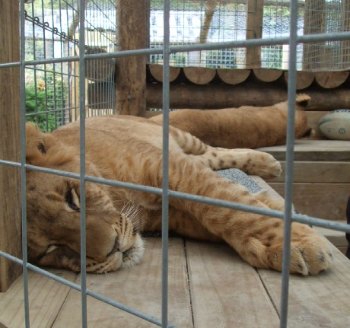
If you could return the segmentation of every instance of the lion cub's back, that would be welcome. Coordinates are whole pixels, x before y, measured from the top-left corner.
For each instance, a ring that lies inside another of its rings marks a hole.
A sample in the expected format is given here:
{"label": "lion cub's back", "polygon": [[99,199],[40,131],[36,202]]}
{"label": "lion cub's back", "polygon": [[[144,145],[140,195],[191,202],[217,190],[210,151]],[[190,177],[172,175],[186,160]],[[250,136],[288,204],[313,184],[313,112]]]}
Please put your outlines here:
{"label": "lion cub's back", "polygon": [[[86,119],[85,125],[86,133],[86,138],[87,144],[94,144],[107,146],[106,143],[112,143],[114,147],[124,147],[132,143],[138,143],[149,144],[159,149],[162,149],[162,127],[155,123],[143,118],[119,115],[121,116],[117,116],[95,117]],[[80,124],[78,121],[66,125],[54,131],[53,134],[62,141],[71,145],[79,146],[79,128]],[[170,137],[170,145],[174,150],[179,148],[176,142]]]}

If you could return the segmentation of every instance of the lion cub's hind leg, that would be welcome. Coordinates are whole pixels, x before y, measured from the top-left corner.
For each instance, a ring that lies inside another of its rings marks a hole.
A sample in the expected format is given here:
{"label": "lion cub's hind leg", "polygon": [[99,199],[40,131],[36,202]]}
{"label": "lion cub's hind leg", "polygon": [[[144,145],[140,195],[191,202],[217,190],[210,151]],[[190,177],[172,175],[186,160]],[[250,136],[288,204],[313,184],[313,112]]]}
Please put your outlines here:
{"label": "lion cub's hind leg", "polygon": [[207,166],[215,170],[231,168],[236,168],[241,170],[250,175],[256,175],[265,178],[269,178],[279,176],[282,171],[280,163],[271,155],[267,153],[249,149],[232,149],[216,148],[207,146],[209,147],[202,155],[194,155],[203,162]]}
{"label": "lion cub's hind leg", "polygon": [[170,131],[172,136],[185,154],[200,162],[211,169],[216,170],[231,168],[235,168],[240,169],[250,175],[257,175],[266,178],[275,177],[280,175],[282,171],[280,163],[270,154],[264,152],[248,149],[229,149],[212,147],[202,142],[202,141],[188,133],[175,128],[171,127]]}

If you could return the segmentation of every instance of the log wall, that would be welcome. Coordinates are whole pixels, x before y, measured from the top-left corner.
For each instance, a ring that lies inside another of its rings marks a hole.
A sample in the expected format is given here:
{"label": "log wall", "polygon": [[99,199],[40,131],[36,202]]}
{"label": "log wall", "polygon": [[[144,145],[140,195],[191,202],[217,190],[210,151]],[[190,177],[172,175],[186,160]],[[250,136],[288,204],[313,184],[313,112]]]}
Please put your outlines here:
{"label": "log wall", "polygon": [[[195,108],[208,109],[230,107],[238,107],[244,105],[270,105],[277,102],[284,101],[287,97],[287,85],[288,71],[272,69],[217,69],[193,67],[170,67],[170,108]],[[309,72],[299,71],[297,75],[297,89],[299,93],[307,93],[313,98],[307,110],[320,111],[327,111],[339,108],[350,108],[350,71],[324,72]],[[162,65],[149,64],[146,68],[147,74],[147,81],[145,95],[147,108],[162,108]],[[90,108],[98,108],[97,104],[102,102],[103,97],[107,97],[109,87],[102,85],[91,89],[88,93]],[[144,115],[134,110],[129,105],[123,108],[123,114]],[[120,101],[117,106],[125,106],[124,102]]]}

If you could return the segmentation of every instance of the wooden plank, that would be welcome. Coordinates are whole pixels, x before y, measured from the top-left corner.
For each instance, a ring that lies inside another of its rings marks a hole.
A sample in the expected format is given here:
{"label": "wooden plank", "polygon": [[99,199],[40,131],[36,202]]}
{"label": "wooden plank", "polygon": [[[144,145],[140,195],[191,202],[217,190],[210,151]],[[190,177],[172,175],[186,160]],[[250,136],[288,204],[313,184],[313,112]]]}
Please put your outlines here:
{"label": "wooden plank", "polygon": [[[51,327],[66,297],[69,292],[69,287],[63,285],[34,272],[29,272],[29,298],[30,326],[33,328],[42,328]],[[22,328],[25,326],[24,319],[23,283],[22,277],[19,277],[6,293],[0,293],[0,322],[7,327],[12,328]],[[50,271],[71,281],[75,281],[76,277],[74,273],[62,270],[50,270]]]}
{"label": "wooden plank", "polygon": [[[162,82],[163,80],[163,65],[155,64],[149,64],[148,67],[151,74],[153,78],[159,82]],[[176,80],[180,73],[181,69],[178,67],[169,67],[169,82],[174,82],[172,81]]]}
{"label": "wooden plank", "polygon": [[255,269],[242,261],[229,246],[221,244],[214,244],[190,242],[186,242],[189,275],[192,300],[192,305],[194,321],[194,326],[200,328],[225,327],[229,328],[234,327],[246,328],[257,327],[279,327],[279,321],[274,308]]}
{"label": "wooden plank", "polygon": [[[262,36],[263,16],[263,12],[264,0],[247,0],[247,24],[246,39],[260,39]],[[261,47],[248,47],[246,50],[246,68],[260,68],[261,64]]]}
{"label": "wooden plank", "polygon": [[236,85],[241,83],[245,81],[249,76],[252,70],[248,69],[217,69],[217,73],[220,79],[225,83],[231,85]]}
{"label": "wooden plank", "polygon": [[277,80],[278,79],[282,76],[283,72],[282,70],[274,69],[269,69],[259,68],[253,70],[255,77],[259,80],[263,82],[272,82]]}
{"label": "wooden plank", "polygon": [[[116,98],[116,105],[117,113],[130,115],[143,116],[146,110],[146,70],[147,56],[141,55],[139,56],[131,56],[119,58],[117,62],[116,77],[116,92],[118,96]],[[125,1],[121,0],[117,0],[116,5],[117,11],[118,33],[118,38],[119,50],[130,50],[147,48],[149,41],[149,19],[150,5],[149,0],[144,1],[134,0]]]}
{"label": "wooden plank", "polygon": [[[335,162],[326,161],[322,162],[316,161],[295,161],[294,164],[294,182],[323,183],[350,183],[350,162],[341,162],[333,161]],[[285,178],[283,174],[277,178],[269,179],[269,183],[274,182],[283,182]],[[285,172],[285,162],[281,162],[283,170]]]}
{"label": "wooden plank", "polygon": [[[347,239],[346,241],[345,233],[341,231],[338,231],[315,226],[314,229],[315,229],[321,234],[327,238],[332,244],[344,253],[347,248],[348,244]],[[252,176],[251,178],[257,182],[271,197],[282,198],[277,192],[277,191],[272,188],[268,183],[261,178],[256,176]],[[341,223],[346,223],[346,221],[345,221]]]}
{"label": "wooden plank", "polygon": [[[350,183],[293,183],[293,203],[297,211],[308,215],[330,220],[346,220],[346,207],[348,198],[350,194]],[[270,186],[277,191],[280,195],[284,196],[284,183],[270,183]]]}
{"label": "wooden plank", "polygon": [[[329,328],[341,328],[350,326],[350,306],[349,302],[350,296],[350,262],[340,251],[333,247],[335,259],[332,269],[317,276],[305,277],[294,275],[290,275],[288,328],[316,328],[320,327]],[[258,270],[263,283],[275,305],[278,312],[280,308],[281,286],[281,276],[279,273],[265,270]]]}
{"label": "wooden plank", "polygon": [[315,75],[315,79],[318,84],[322,87],[326,89],[328,89],[335,88],[340,86],[347,80],[349,76],[349,72],[347,71],[339,71],[335,72],[316,72]]}
{"label": "wooden plank", "polygon": [[[145,256],[142,263],[130,269],[125,269],[105,275],[89,274],[87,282],[88,288],[100,293],[126,305],[130,306],[150,315],[160,318],[161,314],[161,240],[157,238],[147,238]],[[179,327],[193,327],[192,322],[189,290],[183,239],[170,239],[169,244],[169,322]],[[88,302],[88,319],[89,327],[116,327],[131,328],[154,327],[153,324],[89,297]],[[80,294],[72,289],[53,327],[56,328],[60,327],[67,328],[81,327]]]}
{"label": "wooden plank", "polygon": [[[320,227],[315,227],[313,228],[319,232],[319,233],[323,235],[338,249],[342,251],[342,250],[347,248],[348,244],[347,240],[346,239],[345,233],[341,231],[332,230]],[[341,223],[346,223],[346,221],[345,221]]]}
{"label": "wooden plank", "polygon": [[[6,160],[19,161],[20,157],[19,134],[20,129],[19,126],[19,82],[20,74],[18,66],[11,68],[0,68],[0,159]],[[19,170],[0,165],[0,249],[15,256],[21,257],[21,219],[19,187],[20,183],[19,174]],[[0,63],[17,62],[20,56],[19,51],[19,14],[17,1],[0,0],[0,42],[1,46],[0,57]],[[20,274],[21,268],[13,263],[0,257],[0,291],[6,291],[11,284]]]}
{"label": "wooden plank", "polygon": [[[296,86],[297,90],[302,90],[308,88],[313,83],[314,79],[314,74],[315,73],[311,72],[298,71],[297,74],[296,82]],[[287,84],[288,82],[288,71],[287,71],[285,72],[284,73],[284,77]]]}
{"label": "wooden plank", "polygon": [[183,70],[184,74],[189,81],[195,84],[200,85],[204,85],[210,83],[214,78],[216,74],[216,70],[215,69],[200,67],[184,67]]}
{"label": "wooden plank", "polygon": [[[326,140],[313,140],[301,139],[296,141],[295,146],[295,161],[350,161],[350,141]],[[285,161],[286,145],[279,146],[267,147],[260,148],[260,150],[265,151],[273,155],[277,159],[281,161]]]}

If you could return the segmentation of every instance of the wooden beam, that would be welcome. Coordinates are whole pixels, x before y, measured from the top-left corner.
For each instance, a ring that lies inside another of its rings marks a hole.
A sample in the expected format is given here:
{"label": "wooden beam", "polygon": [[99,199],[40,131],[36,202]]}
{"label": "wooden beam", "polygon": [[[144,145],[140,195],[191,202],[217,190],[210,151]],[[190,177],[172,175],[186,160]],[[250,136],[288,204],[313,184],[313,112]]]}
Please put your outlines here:
{"label": "wooden beam", "polygon": [[[116,111],[120,114],[143,116],[146,109],[146,71],[147,55],[141,55],[139,56],[129,56],[118,59],[116,73]],[[142,1],[136,0],[131,0],[125,1],[121,0],[117,0],[117,12],[118,32],[119,50],[131,50],[147,48],[149,41],[149,18],[150,4],[149,0]]]}
{"label": "wooden beam", "polygon": [[200,67],[184,67],[183,70],[184,74],[189,81],[195,84],[200,85],[204,85],[210,83],[214,78],[216,74],[216,70],[215,69]]}
{"label": "wooden beam", "polygon": [[[297,161],[327,161],[336,162],[341,161],[350,162],[350,141],[338,140],[315,140],[301,139],[296,141],[294,149],[294,159]],[[276,159],[281,161],[285,161],[286,157],[286,148],[285,144],[280,146],[266,147],[260,148],[260,150],[265,151],[273,155]]]}
{"label": "wooden beam", "polygon": [[[303,183],[303,182],[314,183],[346,183],[350,184],[350,161],[294,161],[294,172],[293,181]],[[267,180],[269,183],[274,182],[284,182],[285,178],[284,173],[282,175],[276,178]],[[281,162],[282,166],[283,172],[285,172],[285,162]]]}
{"label": "wooden beam", "polygon": [[[156,81],[161,82],[163,81],[163,65],[155,64],[149,64],[147,66],[151,75]],[[176,80],[180,74],[181,68],[177,67],[169,67],[169,82],[172,82]]]}
{"label": "wooden beam", "polygon": [[[264,0],[247,0],[247,26],[246,39],[258,39],[262,37],[263,13]],[[249,47],[246,51],[246,68],[261,68],[261,47]]]}
{"label": "wooden beam", "polygon": [[[294,183],[293,186],[294,193],[293,194],[293,203],[297,211],[301,213],[320,218],[330,220],[346,220],[346,206],[348,198],[350,194],[350,183]],[[284,183],[270,183],[270,186],[283,196],[284,196]]]}
{"label": "wooden beam", "polygon": [[[0,68],[0,159],[16,161],[19,161],[19,67],[12,68]],[[19,175],[18,169],[6,167],[0,164],[0,249],[15,256],[21,256],[21,222],[20,218]],[[0,63],[15,62],[19,61],[19,18],[18,1],[4,0],[0,0],[0,42],[1,46],[0,57]],[[11,284],[21,272],[21,267],[0,257],[0,292],[6,291]]]}
{"label": "wooden beam", "polygon": [[[296,86],[297,90],[302,90],[307,88],[311,86],[313,82],[315,77],[313,72],[309,72],[299,71],[297,73],[296,82]],[[285,82],[288,83],[288,72],[287,70],[284,74]]]}
{"label": "wooden beam", "polygon": [[253,70],[255,77],[259,80],[263,82],[272,82],[277,80],[282,76],[283,72],[282,70],[276,69],[257,68]]}
{"label": "wooden beam", "polygon": [[[278,102],[287,100],[287,90],[285,86],[281,84],[277,85],[272,83],[270,85],[266,83],[243,83],[239,85],[231,86],[219,84],[200,85],[182,84],[173,84],[170,90],[170,104],[171,108],[194,108],[209,109],[233,107],[238,107],[244,105],[260,106],[271,105]],[[322,110],[326,111],[341,108],[350,108],[350,98],[349,89],[345,88],[331,89],[310,88],[304,92],[311,96],[310,104],[307,109],[310,110]],[[147,107],[154,108],[161,108],[162,94],[162,88],[161,84],[147,84]]]}
{"label": "wooden beam", "polygon": [[227,84],[234,85],[236,85],[241,83],[245,81],[249,76],[252,70],[248,69],[217,69],[217,74],[222,81]]}
{"label": "wooden beam", "polygon": [[342,85],[348,78],[349,76],[349,71],[336,71],[334,72],[316,72],[315,75],[315,79],[318,84],[322,87],[326,89],[330,89],[335,88]]}

